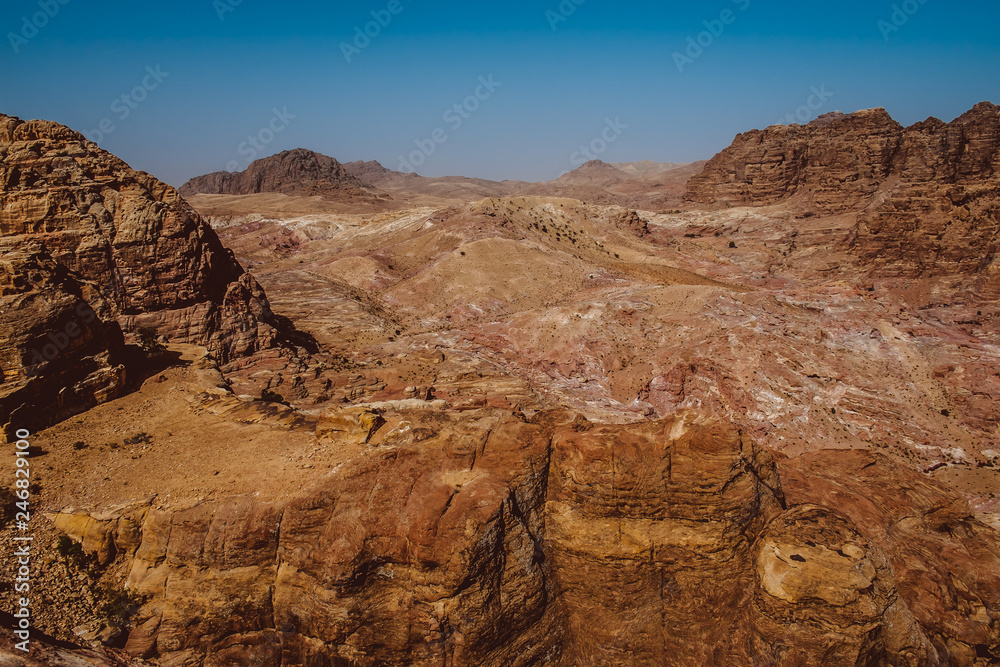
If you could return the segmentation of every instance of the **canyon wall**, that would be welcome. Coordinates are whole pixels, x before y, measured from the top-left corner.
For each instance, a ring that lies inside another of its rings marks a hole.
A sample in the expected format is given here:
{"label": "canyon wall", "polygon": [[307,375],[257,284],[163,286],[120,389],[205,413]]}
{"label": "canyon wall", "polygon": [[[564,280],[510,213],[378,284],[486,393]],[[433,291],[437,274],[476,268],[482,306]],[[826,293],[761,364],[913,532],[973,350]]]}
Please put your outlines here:
{"label": "canyon wall", "polygon": [[862,262],[886,276],[935,276],[961,273],[978,275],[981,295],[994,299],[1000,292],[1000,267],[997,263],[998,230],[1000,226],[1000,107],[984,101],[948,124],[934,118],[903,128],[882,109],[826,115],[806,125],[776,126],[739,134],[731,145],[713,158],[700,174],[690,179],[685,199],[691,203],[711,207],[772,205],[784,202],[806,214],[857,213],[858,223],[848,246]]}
{"label": "canyon wall", "polygon": [[[354,452],[305,494],[295,498],[244,497],[211,501],[187,509],[139,504],[110,515],[63,514],[55,522],[98,554],[116,548],[130,565],[129,585],[149,598],[128,641],[128,651],[171,665],[702,665],[977,665],[1000,658],[1000,552],[994,531],[972,518],[968,506],[931,481],[867,452],[821,452],[798,459],[775,459],[733,426],[695,411],[636,425],[597,426],[564,409],[540,413],[529,422],[496,408],[453,413],[425,409],[393,412],[362,434],[321,427],[324,445]],[[358,420],[357,411],[326,416],[328,425]]]}

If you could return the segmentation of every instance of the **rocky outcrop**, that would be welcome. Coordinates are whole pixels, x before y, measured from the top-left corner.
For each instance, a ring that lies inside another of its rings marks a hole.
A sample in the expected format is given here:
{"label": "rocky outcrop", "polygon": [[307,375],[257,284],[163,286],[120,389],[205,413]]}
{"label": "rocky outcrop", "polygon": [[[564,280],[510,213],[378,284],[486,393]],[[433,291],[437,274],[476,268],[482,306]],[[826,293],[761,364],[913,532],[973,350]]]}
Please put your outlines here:
{"label": "rocky outcrop", "polygon": [[979,292],[988,298],[1000,297],[1000,265],[997,260],[998,236],[1000,229],[1000,107],[983,102],[948,125],[934,118],[909,127],[904,133],[896,162],[897,182],[886,184],[876,202],[860,215],[852,247],[863,262],[880,267],[882,275],[909,276],[951,274],[977,274]]}
{"label": "rocky outcrop", "polygon": [[882,108],[825,117],[806,125],[775,126],[738,135],[732,145],[714,157],[688,185],[686,201],[709,206],[769,205],[792,199],[800,209],[826,214],[858,212],[860,220],[849,245],[864,263],[875,267],[880,275],[911,276],[977,274],[979,291],[986,296],[1000,294],[1000,265],[996,264],[997,233],[1000,228],[1000,108],[985,101],[948,124],[933,118],[903,129]]}
{"label": "rocky outcrop", "polygon": [[[772,569],[772,577],[785,573],[780,586],[764,586],[767,596],[759,593],[754,612],[788,623],[807,619],[790,614],[789,594],[824,600],[840,594],[839,610],[859,609],[857,632],[874,628],[872,617],[881,625],[877,634],[857,638],[858,645],[867,647],[868,664],[876,664],[880,655],[889,658],[888,664],[949,665],[988,665],[1000,661],[1000,549],[995,532],[973,518],[967,503],[919,473],[868,451],[824,451],[777,461],[787,502],[802,508],[786,535],[793,549],[779,547],[768,556],[768,541],[779,545],[783,540],[771,529],[758,558],[784,560]],[[801,587],[802,575],[819,562],[837,562],[833,553],[809,549],[814,527],[819,506],[836,509],[838,530],[845,537],[825,544],[856,563],[851,569],[841,560],[842,575],[828,582],[841,587],[846,580],[857,583],[856,592],[839,593]],[[775,647],[789,664],[812,664],[820,655],[831,655],[818,643],[792,631]],[[818,624],[805,622],[802,628],[815,628]],[[872,585],[863,585],[870,576]]]}
{"label": "rocky outcrop", "polygon": [[[0,116],[0,234],[4,248],[4,326],[0,343],[5,409],[33,411],[49,420],[75,403],[77,410],[116,393],[124,380],[118,361],[122,345],[121,329],[128,335],[149,326],[173,341],[205,345],[222,364],[277,346],[281,332],[263,291],[223,245],[209,225],[179,197],[177,191],[147,174],[130,169],[127,164],[60,124]],[[38,401],[48,401],[56,393],[55,410],[37,410]]]}
{"label": "rocky outcrop", "polygon": [[420,178],[415,174],[406,174],[390,170],[377,161],[359,161],[361,160],[343,164],[344,169],[366,187],[379,187],[389,182],[393,182],[401,177],[416,178]]}
{"label": "rocky outcrop", "polygon": [[734,427],[689,413],[665,420],[627,427],[574,424],[557,428],[553,439],[545,529],[547,552],[555,573],[560,609],[566,626],[562,664],[615,665],[652,664],[703,665],[732,652],[734,644],[749,637],[739,618],[753,584],[751,546],[765,524],[782,511],[783,499],[771,457],[744,439]]}
{"label": "rocky outcrop", "polygon": [[730,206],[775,204],[793,195],[803,195],[822,213],[835,213],[883,203],[873,196],[925,184],[976,186],[997,177],[1000,148],[1000,107],[984,101],[949,124],[934,118],[903,128],[881,108],[848,114],[828,115],[806,125],[778,125],[737,135],[732,144],[707,163],[701,173],[689,180],[686,200],[700,204]]}
{"label": "rocky outcrop", "polygon": [[635,210],[625,210],[614,222],[615,226],[639,238],[648,238],[651,234],[647,221],[642,218]]}
{"label": "rocky outcrop", "polygon": [[[690,411],[648,424],[597,426],[567,410],[541,412],[530,421],[496,408],[451,413],[425,408],[387,412],[364,438],[326,428],[323,446],[340,452],[341,462],[299,498],[231,498],[176,508],[144,505],[112,512],[56,516],[56,522],[98,554],[117,544],[130,565],[129,586],[149,598],[127,643],[131,654],[158,658],[161,665],[255,664],[434,665],[802,665],[979,665],[1000,659],[1000,556],[994,531],[972,519],[967,506],[930,481],[865,452],[828,452],[776,461],[731,424]],[[356,410],[327,416],[325,423],[357,421]]]}
{"label": "rocky outcrop", "polygon": [[125,386],[124,339],[118,323],[103,321],[83,297],[83,290],[67,269],[55,262],[40,243],[14,244],[8,239],[0,239],[0,378],[0,423],[9,437],[17,429],[35,430],[76,412],[119,395]]}
{"label": "rocky outcrop", "polygon": [[711,206],[766,205],[776,203],[796,194],[807,196],[821,212],[843,211],[868,202],[891,173],[904,130],[882,108],[842,116],[830,122],[816,122],[805,125],[780,125],[739,134],[730,146],[710,160],[702,171],[688,182],[686,200]]}
{"label": "rocky outcrop", "polygon": [[180,193],[184,196],[203,194],[246,195],[266,192],[301,195],[341,195],[353,193],[360,195],[363,183],[335,159],[315,152],[299,148],[253,161],[244,172],[215,172],[191,179],[180,188]]}
{"label": "rocky outcrop", "polygon": [[858,211],[858,224],[849,242],[851,250],[880,276],[905,277],[959,274],[976,276],[976,290],[988,299],[1000,295],[1000,264],[997,260],[997,234],[1000,229],[1000,108],[985,101],[948,124],[933,118],[903,129],[882,108],[823,117],[806,125],[779,125],[738,135],[731,146],[714,157],[688,184],[686,200],[709,206],[755,206],[773,204],[793,198],[797,207],[828,214]]}

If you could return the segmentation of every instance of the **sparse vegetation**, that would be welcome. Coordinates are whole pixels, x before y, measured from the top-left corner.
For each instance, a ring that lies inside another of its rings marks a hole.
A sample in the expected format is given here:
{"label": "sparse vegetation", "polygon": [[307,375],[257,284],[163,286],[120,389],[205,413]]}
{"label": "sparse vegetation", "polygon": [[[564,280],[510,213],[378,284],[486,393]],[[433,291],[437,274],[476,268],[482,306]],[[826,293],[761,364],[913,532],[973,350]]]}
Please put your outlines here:
{"label": "sparse vegetation", "polygon": [[163,354],[167,351],[165,346],[158,341],[158,333],[154,327],[143,327],[138,330],[138,339],[139,345],[145,352],[147,356],[154,357]]}
{"label": "sparse vegetation", "polygon": [[14,517],[17,510],[16,505],[17,498],[7,487],[0,487],[0,528],[5,527]]}
{"label": "sparse vegetation", "polygon": [[58,540],[56,550],[68,567],[80,572],[89,573],[93,573],[97,565],[95,557],[86,553],[83,549],[81,544],[66,535],[61,535]]}
{"label": "sparse vegetation", "polygon": [[128,626],[145,601],[144,597],[127,589],[108,586],[102,586],[98,591],[98,597],[101,601],[98,611],[107,625],[114,628],[124,628]]}
{"label": "sparse vegetation", "polygon": [[124,444],[128,445],[147,444],[152,442],[152,436],[145,432],[140,432],[124,440]]}
{"label": "sparse vegetation", "polygon": [[278,403],[289,407],[288,401],[280,394],[269,389],[264,389],[261,393],[259,400],[266,402]]}

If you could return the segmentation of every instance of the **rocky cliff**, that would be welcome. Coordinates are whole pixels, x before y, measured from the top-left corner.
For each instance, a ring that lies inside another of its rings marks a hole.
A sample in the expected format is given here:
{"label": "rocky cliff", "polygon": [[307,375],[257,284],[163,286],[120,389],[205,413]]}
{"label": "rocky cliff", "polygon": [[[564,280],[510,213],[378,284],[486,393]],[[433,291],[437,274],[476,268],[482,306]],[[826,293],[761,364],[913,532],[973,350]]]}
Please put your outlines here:
{"label": "rocky cliff", "polygon": [[242,172],[215,172],[191,179],[180,188],[181,195],[208,194],[243,195],[268,192],[303,195],[342,195],[349,194],[362,195],[363,183],[335,159],[315,152],[299,148],[254,161]]}
{"label": "rocky cliff", "polygon": [[710,160],[701,172],[689,181],[685,198],[698,204],[724,206],[773,204],[795,195],[805,195],[821,212],[836,212],[867,203],[892,172],[903,130],[882,108],[816,121],[807,125],[776,126],[739,134],[730,146]]}
{"label": "rocky cliff", "polygon": [[997,620],[1000,560],[994,532],[971,517],[968,507],[933,483],[867,452],[820,452],[800,460],[774,459],[737,429],[707,415],[687,411],[664,420],[628,426],[599,426],[564,410],[539,413],[529,422],[507,411],[390,410],[375,420],[361,407],[324,416],[316,429],[323,453],[314,462],[332,469],[295,498],[262,493],[175,508],[141,503],[98,515],[75,511],[56,516],[56,524],[101,555],[117,549],[130,566],[129,585],[149,598],[126,646],[135,656],[158,657],[162,665],[241,664],[268,665],[752,665],[978,665],[1000,656]]}
{"label": "rocky cliff", "polygon": [[0,239],[0,352],[0,425],[9,431],[19,428],[34,429],[116,396],[123,390],[126,379],[124,360],[124,339],[118,323],[102,321],[93,308],[83,297],[81,285],[37,243],[14,244],[8,239]]}
{"label": "rocky cliff", "polygon": [[359,161],[345,163],[343,166],[348,173],[355,177],[366,187],[379,187],[385,184],[401,177],[405,177],[410,179],[419,178],[416,174],[406,174],[390,170],[377,161]]}
{"label": "rocky cliff", "polygon": [[1000,213],[1000,107],[984,101],[949,124],[932,118],[903,129],[882,108],[824,117],[807,125],[775,126],[738,135],[732,145],[714,157],[688,184],[687,201],[708,206],[754,206],[774,204],[788,200],[804,211],[825,214],[858,212],[860,220],[850,246],[864,263],[880,268],[883,275],[938,275],[958,273],[982,274],[980,289],[987,295],[997,292],[1000,270],[995,262]]}
{"label": "rocky cliff", "polygon": [[[0,239],[4,248],[3,318],[2,339],[4,423],[9,413],[24,408],[46,423],[73,404],[85,405],[120,390],[124,378],[119,362],[123,330],[127,336],[149,326],[173,341],[195,343],[207,347],[222,364],[276,346],[280,331],[263,290],[223,246],[210,226],[180,198],[177,191],[147,174],[132,170],[127,164],[60,124],[0,116]],[[54,395],[61,397],[53,403],[46,402]]]}

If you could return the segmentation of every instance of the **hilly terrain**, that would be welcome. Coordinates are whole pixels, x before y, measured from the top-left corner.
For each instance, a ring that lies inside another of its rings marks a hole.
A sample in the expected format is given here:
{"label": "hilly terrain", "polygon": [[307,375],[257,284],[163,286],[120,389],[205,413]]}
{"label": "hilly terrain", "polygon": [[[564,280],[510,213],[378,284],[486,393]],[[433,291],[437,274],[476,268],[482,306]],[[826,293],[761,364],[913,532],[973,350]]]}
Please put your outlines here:
{"label": "hilly terrain", "polygon": [[[949,123],[932,119],[904,129],[882,110],[827,115],[812,123],[749,131],[705,164],[591,162],[546,184],[424,177],[387,170],[376,162],[344,163],[301,149],[254,162],[245,173],[201,176],[175,191],[58,124],[0,116],[1,361],[0,416],[8,436],[31,429],[39,595],[34,626],[47,635],[37,664],[176,665],[963,665],[1000,665],[1000,316],[996,251],[1000,206],[1000,108],[985,102]],[[71,341],[40,366],[32,353],[63,340]]]}
{"label": "hilly terrain", "polygon": [[[680,204],[686,181],[705,163],[682,164],[646,162],[622,163],[617,167],[595,159],[551,181],[540,183],[507,180],[495,181],[460,176],[428,177],[390,170],[376,161],[358,161],[341,164],[333,158],[302,148],[254,161],[245,172],[218,172],[191,179],[179,189],[187,199],[203,195],[255,195],[272,192],[272,197],[251,197],[263,211],[275,202],[274,194],[322,196],[328,210],[341,212],[373,210],[383,205],[379,210],[455,204],[477,201],[483,198],[534,195],[575,198],[585,202],[649,208],[655,210]],[[382,201],[365,201],[358,188]],[[226,202],[218,199],[201,199],[202,202]]]}

